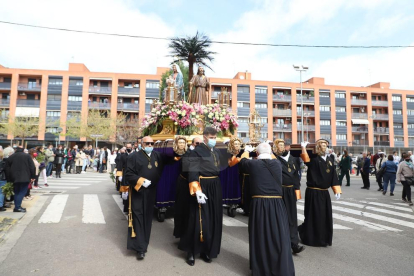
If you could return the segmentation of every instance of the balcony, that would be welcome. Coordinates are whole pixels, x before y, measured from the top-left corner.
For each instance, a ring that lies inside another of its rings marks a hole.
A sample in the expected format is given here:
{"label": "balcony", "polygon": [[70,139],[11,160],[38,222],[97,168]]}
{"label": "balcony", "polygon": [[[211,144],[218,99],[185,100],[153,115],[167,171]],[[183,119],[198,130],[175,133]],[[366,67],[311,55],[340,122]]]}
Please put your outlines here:
{"label": "balcony", "polygon": [[127,95],[138,95],[139,97],[140,92],[140,88],[138,87],[118,87],[118,94]]}
{"label": "balcony", "polygon": [[376,106],[387,107],[388,105],[388,101],[381,101],[373,100],[371,104],[373,105],[371,106]]}
{"label": "balcony", "polygon": [[137,103],[118,103],[117,107],[118,111],[134,111],[138,112],[139,110],[139,104]]}
{"label": "balcony", "polygon": [[[315,131],[315,125],[309,125],[305,124],[304,127],[304,129],[303,129],[305,132],[308,131]],[[298,125],[297,128],[298,131],[301,131],[302,130],[302,125]]]}
{"label": "balcony", "polygon": [[303,98],[303,102],[306,103],[313,103],[315,102],[315,98],[313,97],[304,96],[302,97],[301,95],[297,95],[297,99],[296,101],[297,103],[301,103],[301,99]]}
{"label": "balcony", "polygon": [[414,140],[410,139],[408,142],[408,144],[410,147],[414,146]]}
{"label": "balcony", "polygon": [[68,110],[73,111],[81,110],[82,108],[82,102],[80,101],[68,101]]}
{"label": "balcony", "polygon": [[377,146],[390,146],[390,145],[389,141],[374,141],[374,145]]}
{"label": "balcony", "polygon": [[353,99],[351,99],[351,105],[361,105],[366,106],[367,104],[367,100]]}
{"label": "balcony", "polygon": [[48,100],[47,103],[47,110],[60,110],[61,108],[61,101],[54,101]]}
{"label": "balcony", "polygon": [[60,123],[60,117],[51,116],[47,116],[46,119],[46,125],[49,126],[58,126]]}
{"label": "balcony", "polygon": [[292,114],[292,110],[288,109],[273,109],[273,116],[289,116],[289,118]]}
{"label": "balcony", "polygon": [[27,83],[19,82],[18,85],[18,90],[21,91],[41,91],[41,84],[35,83],[31,83],[33,82]]}
{"label": "balcony", "polygon": [[10,100],[8,99],[0,99],[0,107],[9,107],[10,103]]}
{"label": "balcony", "polygon": [[40,105],[40,100],[32,100],[18,99],[17,102],[17,107],[39,107]]}
{"label": "balcony", "polygon": [[352,117],[350,118],[355,119],[368,119],[368,114],[366,113],[352,113]]}
{"label": "balcony", "polygon": [[89,102],[88,105],[89,108],[104,110],[105,109],[110,109],[111,107],[111,103],[92,102]]}
{"label": "balcony", "polygon": [[280,131],[278,132],[283,131],[281,132],[286,131],[291,131],[292,129],[292,125],[290,124],[273,124],[273,130],[276,131]]}
{"label": "balcony", "polygon": [[354,140],[352,144],[354,145],[352,146],[368,146],[368,141],[363,139],[359,140]]}
{"label": "balcony", "polygon": [[363,133],[368,133],[368,127],[366,126],[361,126],[359,127],[352,127],[352,132]]}
{"label": "balcony", "polygon": [[4,89],[9,90],[10,90],[11,86],[11,83],[7,82],[0,82],[0,90]]}
{"label": "balcony", "polygon": [[414,128],[408,128],[408,135],[410,136],[414,136]]}
{"label": "balcony", "polygon": [[389,120],[389,114],[375,114],[374,116],[373,114],[373,119],[376,120]]}
{"label": "balcony", "polygon": [[[314,117],[315,115],[315,111],[311,110],[313,111],[309,110],[305,110],[303,114],[304,114],[304,117]],[[297,116],[302,116],[302,112],[301,110],[297,110]]]}
{"label": "balcony", "polygon": [[283,95],[275,94],[277,95],[273,95],[273,101],[282,102],[291,102],[292,100],[292,99],[291,95]]}
{"label": "balcony", "polygon": [[394,146],[399,147],[404,147],[404,141],[394,141]]}
{"label": "balcony", "polygon": [[111,86],[107,87],[95,87],[91,86],[93,87],[89,87],[89,94],[95,94],[110,95],[112,91],[112,87]]}
{"label": "balcony", "polygon": [[389,128],[385,127],[378,127],[374,128],[374,134],[381,134],[388,135],[389,133]]}

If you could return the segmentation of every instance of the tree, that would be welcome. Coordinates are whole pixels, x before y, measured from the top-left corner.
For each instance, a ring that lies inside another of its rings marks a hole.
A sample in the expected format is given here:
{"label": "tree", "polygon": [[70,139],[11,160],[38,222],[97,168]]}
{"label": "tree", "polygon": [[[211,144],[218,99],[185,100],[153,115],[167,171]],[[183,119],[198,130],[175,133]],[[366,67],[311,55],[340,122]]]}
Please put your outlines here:
{"label": "tree", "polygon": [[201,34],[197,31],[196,35],[193,37],[180,38],[178,37],[172,38],[169,44],[169,48],[171,49],[170,56],[174,58],[173,64],[179,61],[188,61],[189,71],[188,80],[191,80],[194,74],[193,67],[194,63],[201,64],[208,68],[212,70],[206,62],[208,59],[211,63],[214,59],[213,55],[217,53],[208,50],[212,43],[208,36]]}
{"label": "tree", "polygon": [[[186,96],[186,100],[189,90],[189,80],[188,76],[189,70],[188,66],[186,66],[181,60],[177,62],[179,66],[183,75],[184,88],[184,92]],[[163,92],[166,87],[167,87],[166,80],[172,73],[172,70],[171,70],[162,74],[161,79],[160,89],[160,93],[159,100],[162,101],[163,99]]]}
{"label": "tree", "polygon": [[[125,143],[132,142],[130,143],[136,142],[138,137],[141,136],[140,120],[137,118],[128,119],[122,113],[118,115],[119,117],[116,130],[116,143],[119,145],[124,145]],[[122,119],[123,116],[123,121]]]}
{"label": "tree", "polygon": [[[0,133],[6,136],[9,134],[16,138],[21,138],[21,144],[24,145],[25,139],[29,137],[37,136],[39,129],[39,121],[40,123],[39,117],[26,116],[22,116],[11,118],[7,115],[2,117],[0,125]],[[5,113],[1,112],[3,114]]]}

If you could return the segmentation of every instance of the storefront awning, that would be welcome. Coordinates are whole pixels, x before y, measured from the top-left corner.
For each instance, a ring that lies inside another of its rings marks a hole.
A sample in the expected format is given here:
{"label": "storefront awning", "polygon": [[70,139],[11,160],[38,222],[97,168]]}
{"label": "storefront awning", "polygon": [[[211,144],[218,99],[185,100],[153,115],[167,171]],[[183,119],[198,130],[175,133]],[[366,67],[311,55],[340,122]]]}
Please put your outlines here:
{"label": "storefront awning", "polygon": [[369,123],[370,122],[366,119],[353,119],[351,120],[353,124],[361,124],[368,125]]}

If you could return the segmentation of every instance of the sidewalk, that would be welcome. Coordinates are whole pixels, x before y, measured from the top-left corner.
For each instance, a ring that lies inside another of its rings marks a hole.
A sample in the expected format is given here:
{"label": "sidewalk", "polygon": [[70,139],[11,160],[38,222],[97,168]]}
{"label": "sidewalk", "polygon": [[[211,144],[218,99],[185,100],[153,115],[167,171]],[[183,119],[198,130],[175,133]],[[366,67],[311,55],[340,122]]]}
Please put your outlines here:
{"label": "sidewalk", "polygon": [[[4,237],[10,229],[22,219],[26,214],[27,213],[23,213],[13,212],[14,204],[13,202],[9,202],[12,206],[5,211],[0,213],[0,246],[3,241],[4,241]],[[32,194],[33,199],[31,200],[23,200],[22,206],[26,208],[29,213],[31,209],[39,199],[39,195]]]}

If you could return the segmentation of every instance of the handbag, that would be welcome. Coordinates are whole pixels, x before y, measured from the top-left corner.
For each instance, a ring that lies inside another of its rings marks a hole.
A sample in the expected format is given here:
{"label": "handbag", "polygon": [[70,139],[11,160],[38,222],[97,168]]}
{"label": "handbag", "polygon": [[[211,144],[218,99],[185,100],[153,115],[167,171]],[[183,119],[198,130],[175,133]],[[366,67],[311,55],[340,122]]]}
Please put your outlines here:
{"label": "handbag", "polygon": [[405,177],[405,179],[408,185],[414,186],[414,177]]}
{"label": "handbag", "polygon": [[381,167],[378,171],[376,175],[377,179],[381,179],[386,171],[386,166],[382,167]]}
{"label": "handbag", "polygon": [[29,190],[33,188],[32,187],[33,181],[32,181],[30,182],[29,183],[28,188]]}

